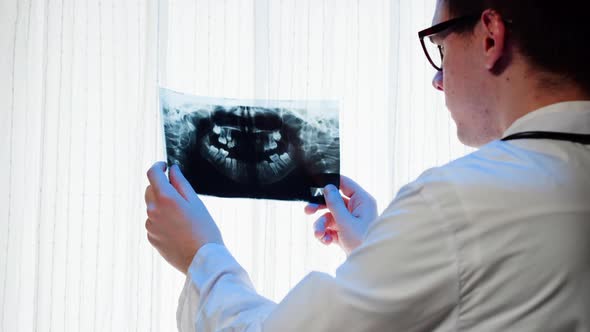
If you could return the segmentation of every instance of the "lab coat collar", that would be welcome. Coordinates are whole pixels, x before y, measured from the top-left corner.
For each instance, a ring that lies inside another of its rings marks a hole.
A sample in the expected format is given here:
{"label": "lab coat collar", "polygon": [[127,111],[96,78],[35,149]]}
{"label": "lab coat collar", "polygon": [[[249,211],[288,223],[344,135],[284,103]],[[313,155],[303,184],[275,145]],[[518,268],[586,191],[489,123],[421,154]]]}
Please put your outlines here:
{"label": "lab coat collar", "polygon": [[542,131],[563,132],[581,134],[590,134],[590,101],[568,101],[549,105],[528,113],[515,121],[504,133],[502,138],[515,133],[529,131]]}

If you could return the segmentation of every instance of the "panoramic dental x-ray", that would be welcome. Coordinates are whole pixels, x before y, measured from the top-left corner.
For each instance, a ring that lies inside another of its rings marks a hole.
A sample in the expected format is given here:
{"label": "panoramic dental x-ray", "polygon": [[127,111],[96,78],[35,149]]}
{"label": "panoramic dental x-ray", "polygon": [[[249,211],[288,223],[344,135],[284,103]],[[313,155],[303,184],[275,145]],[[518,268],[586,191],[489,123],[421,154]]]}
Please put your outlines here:
{"label": "panoramic dental x-ray", "polygon": [[339,123],[338,103],[334,101],[289,101],[243,100],[194,96],[160,88],[160,103],[163,122],[168,165],[177,164],[196,192],[200,194],[224,197],[242,197],[287,200],[300,200],[317,203],[323,203],[322,187],[331,183],[338,187],[340,168]]}

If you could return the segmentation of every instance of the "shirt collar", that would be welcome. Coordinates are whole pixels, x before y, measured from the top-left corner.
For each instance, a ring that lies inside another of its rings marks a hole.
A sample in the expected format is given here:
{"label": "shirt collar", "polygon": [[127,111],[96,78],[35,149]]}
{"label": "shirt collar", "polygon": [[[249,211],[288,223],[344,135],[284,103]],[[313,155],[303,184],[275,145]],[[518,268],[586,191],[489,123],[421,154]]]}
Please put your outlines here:
{"label": "shirt collar", "polygon": [[582,134],[590,134],[590,101],[568,101],[549,105],[528,113],[515,121],[509,127],[504,133],[502,138],[515,133],[527,131],[543,131],[562,132]]}

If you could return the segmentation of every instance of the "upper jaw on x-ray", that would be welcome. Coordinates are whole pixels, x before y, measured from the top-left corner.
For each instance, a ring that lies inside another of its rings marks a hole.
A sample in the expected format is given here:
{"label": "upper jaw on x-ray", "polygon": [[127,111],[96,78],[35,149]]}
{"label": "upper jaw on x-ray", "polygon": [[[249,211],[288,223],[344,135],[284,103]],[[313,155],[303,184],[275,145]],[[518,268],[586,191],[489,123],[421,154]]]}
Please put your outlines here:
{"label": "upper jaw on x-ray", "polygon": [[293,102],[243,101],[198,97],[181,94],[161,88],[161,102],[168,162],[178,164],[198,193],[227,197],[246,197],[323,202],[320,189],[328,183],[339,185],[339,142],[337,105],[333,102]]}

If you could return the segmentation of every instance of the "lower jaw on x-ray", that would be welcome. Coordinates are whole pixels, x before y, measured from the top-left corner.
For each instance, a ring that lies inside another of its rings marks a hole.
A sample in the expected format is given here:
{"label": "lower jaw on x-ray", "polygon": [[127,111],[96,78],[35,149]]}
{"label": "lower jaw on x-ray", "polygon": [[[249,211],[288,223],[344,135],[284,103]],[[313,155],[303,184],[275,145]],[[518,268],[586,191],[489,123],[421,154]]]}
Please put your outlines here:
{"label": "lower jaw on x-ray", "polygon": [[180,94],[161,88],[161,99],[168,163],[178,165],[197,193],[225,197],[243,197],[288,200],[301,200],[323,204],[322,188],[329,183],[339,186],[339,151],[338,114],[333,103],[328,105],[325,112],[316,106],[312,109],[301,108],[246,106],[242,103],[223,101],[216,104],[211,99]]}

